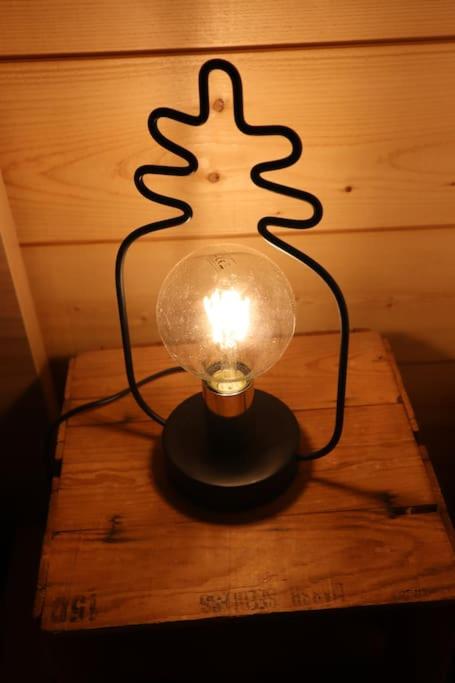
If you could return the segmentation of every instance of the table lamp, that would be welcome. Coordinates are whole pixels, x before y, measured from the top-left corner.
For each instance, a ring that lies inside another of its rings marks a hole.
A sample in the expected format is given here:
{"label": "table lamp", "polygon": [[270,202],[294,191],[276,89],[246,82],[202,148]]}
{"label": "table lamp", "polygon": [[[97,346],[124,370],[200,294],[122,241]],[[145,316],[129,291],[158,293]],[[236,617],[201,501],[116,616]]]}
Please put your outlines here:
{"label": "table lamp", "polygon": [[[138,404],[147,415],[163,426],[162,443],[167,472],[178,489],[194,502],[217,508],[235,510],[262,504],[282,493],[294,478],[300,461],[317,459],[329,453],[339,441],[343,425],[349,334],[348,312],[341,290],[331,275],[316,261],[268,230],[269,226],[303,229],[314,227],[322,218],[322,207],[318,199],[308,192],[264,179],[262,173],[289,167],[300,158],[302,147],[298,134],[284,126],[252,126],[244,120],[241,78],[236,68],[226,60],[214,59],[203,64],[199,73],[200,112],[195,116],[164,107],[153,110],[149,118],[149,133],[164,148],[174,153],[186,163],[179,166],[144,165],[137,169],[134,180],[138,191],[149,200],[178,209],[175,217],[154,222],[133,230],[120,245],[116,261],[116,288],[126,372],[130,389]],[[192,207],[182,200],[158,194],[145,183],[144,176],[157,174],[181,176],[192,174],[198,167],[196,156],[164,136],[157,124],[163,117],[197,127],[206,122],[209,115],[208,79],[210,72],[217,69],[226,72],[232,81],[234,117],[240,132],[257,136],[281,135],[291,143],[291,153],[283,158],[258,164],[251,169],[251,178],[258,187],[308,202],[314,211],[307,220],[267,216],[260,219],[257,230],[266,241],[309,267],[321,277],[334,295],[339,310],[341,327],[337,392],[334,430],[326,445],[311,453],[299,454],[300,429],[295,416],[284,403],[272,395],[254,388],[254,379],[274,365],[286,350],[295,330],[295,303],[292,289],[285,275],[272,260],[258,251],[238,245],[220,244],[197,250],[178,262],[164,280],[157,298],[157,324],[164,346],[180,366],[202,380],[202,391],[188,398],[175,408],[167,420],[158,415],[143,398],[135,376],[123,281],[123,269],[126,253],[133,242],[143,235],[182,224],[192,218]]]}

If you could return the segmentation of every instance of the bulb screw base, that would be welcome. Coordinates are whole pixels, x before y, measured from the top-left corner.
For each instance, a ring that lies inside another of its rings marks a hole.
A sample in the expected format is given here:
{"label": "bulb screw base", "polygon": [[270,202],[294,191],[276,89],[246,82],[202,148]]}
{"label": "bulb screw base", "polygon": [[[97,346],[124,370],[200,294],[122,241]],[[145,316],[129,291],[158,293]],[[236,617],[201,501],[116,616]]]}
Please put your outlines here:
{"label": "bulb screw base", "polygon": [[216,391],[207,384],[204,380],[202,383],[202,393],[205,404],[210,411],[216,415],[225,418],[234,418],[239,416],[246,412],[252,405],[254,397],[254,387],[252,383],[248,385],[238,393],[232,394],[222,394]]}

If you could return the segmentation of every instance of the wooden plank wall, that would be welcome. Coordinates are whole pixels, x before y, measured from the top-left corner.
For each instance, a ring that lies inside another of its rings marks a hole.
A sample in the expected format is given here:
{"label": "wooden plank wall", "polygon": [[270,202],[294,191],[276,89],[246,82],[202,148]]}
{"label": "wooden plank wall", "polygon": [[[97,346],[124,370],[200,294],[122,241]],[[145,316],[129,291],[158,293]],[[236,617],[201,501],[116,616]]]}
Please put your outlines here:
{"label": "wooden plank wall", "polygon": [[[48,352],[52,358],[65,358],[83,349],[119,346],[113,280],[113,260],[120,239],[133,227],[170,213],[147,202],[134,189],[131,176],[138,164],[173,162],[147,135],[146,120],[152,108],[163,105],[197,111],[197,71],[206,58],[216,55],[228,58],[241,70],[245,88],[246,118],[252,123],[285,123],[298,130],[304,142],[304,155],[296,166],[274,176],[318,194],[325,207],[324,223],[306,235],[293,234],[289,239],[320,260],[336,276],[346,294],[354,327],[373,327],[389,336],[424,430],[444,468],[450,461],[455,375],[454,275],[455,221],[455,4],[450,0],[364,0],[318,0],[309,4],[299,0],[155,1],[47,0],[2,0],[0,30],[0,161]],[[253,163],[282,153],[286,148],[280,140],[260,141],[242,137],[232,124],[232,97],[226,76],[217,73],[211,80],[212,113],[208,125],[195,131],[176,124],[165,129],[196,152],[201,166],[194,179],[157,180],[156,187],[188,199],[196,209],[194,223],[133,248],[127,271],[134,342],[145,343],[158,339],[153,313],[157,287],[169,268],[180,257],[209,240],[232,239],[268,250],[255,235],[256,220],[267,211],[289,216],[303,215],[306,208],[252,187],[247,173]],[[325,289],[300,267],[276,255],[297,292],[299,331],[336,328],[336,312]]]}
{"label": "wooden plank wall", "polygon": [[0,531],[2,536],[3,550],[0,560],[0,578],[3,571],[3,563],[8,555],[8,547],[12,526],[22,522],[30,513],[42,508],[47,489],[43,484],[45,480],[45,470],[42,451],[43,435],[48,419],[55,419],[57,407],[48,365],[48,361],[24,264],[4,185],[0,174],[0,414],[1,453],[0,458]]}
{"label": "wooden plank wall", "polygon": [[2,370],[0,390],[0,419],[14,410],[16,404],[20,402],[36,383],[40,387],[50,415],[55,417],[56,409],[54,393],[50,376],[47,357],[23,260],[2,177],[0,172],[0,298],[1,302],[0,315],[0,365]]}

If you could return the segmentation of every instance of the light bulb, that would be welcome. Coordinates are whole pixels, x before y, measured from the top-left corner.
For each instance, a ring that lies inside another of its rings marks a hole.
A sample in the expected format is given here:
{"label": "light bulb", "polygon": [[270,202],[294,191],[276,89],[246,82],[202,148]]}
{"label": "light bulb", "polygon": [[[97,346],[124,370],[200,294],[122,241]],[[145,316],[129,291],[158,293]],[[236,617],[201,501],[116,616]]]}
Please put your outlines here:
{"label": "light bulb", "polygon": [[182,367],[204,380],[212,390],[223,395],[233,395],[241,392],[252,383],[253,379],[267,370],[280,358],[291,340],[295,327],[295,301],[291,287],[284,274],[271,259],[252,249],[237,245],[218,244],[195,251],[177,263],[164,280],[158,295],[157,306],[157,322],[160,335],[169,353]]}

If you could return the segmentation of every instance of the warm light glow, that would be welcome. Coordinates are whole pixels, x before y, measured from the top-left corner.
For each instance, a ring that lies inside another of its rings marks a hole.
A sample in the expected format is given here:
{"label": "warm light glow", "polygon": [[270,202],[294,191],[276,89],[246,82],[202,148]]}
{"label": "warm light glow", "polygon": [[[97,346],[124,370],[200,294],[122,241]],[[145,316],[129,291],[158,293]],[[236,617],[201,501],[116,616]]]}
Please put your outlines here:
{"label": "warm light glow", "polygon": [[215,391],[221,394],[239,393],[257,377],[269,369],[281,356],[293,335],[295,323],[295,302],[292,290],[285,276],[269,258],[249,248],[229,243],[206,246],[190,254],[176,264],[164,280],[159,293],[156,307],[158,328],[163,342],[174,360],[205,382]]}
{"label": "warm light glow", "polygon": [[210,296],[205,296],[203,301],[205,310],[211,327],[213,341],[223,349],[231,349],[235,347],[237,343],[244,340],[248,332],[250,324],[250,298],[241,296],[235,289],[221,290],[217,289],[212,292]]}

